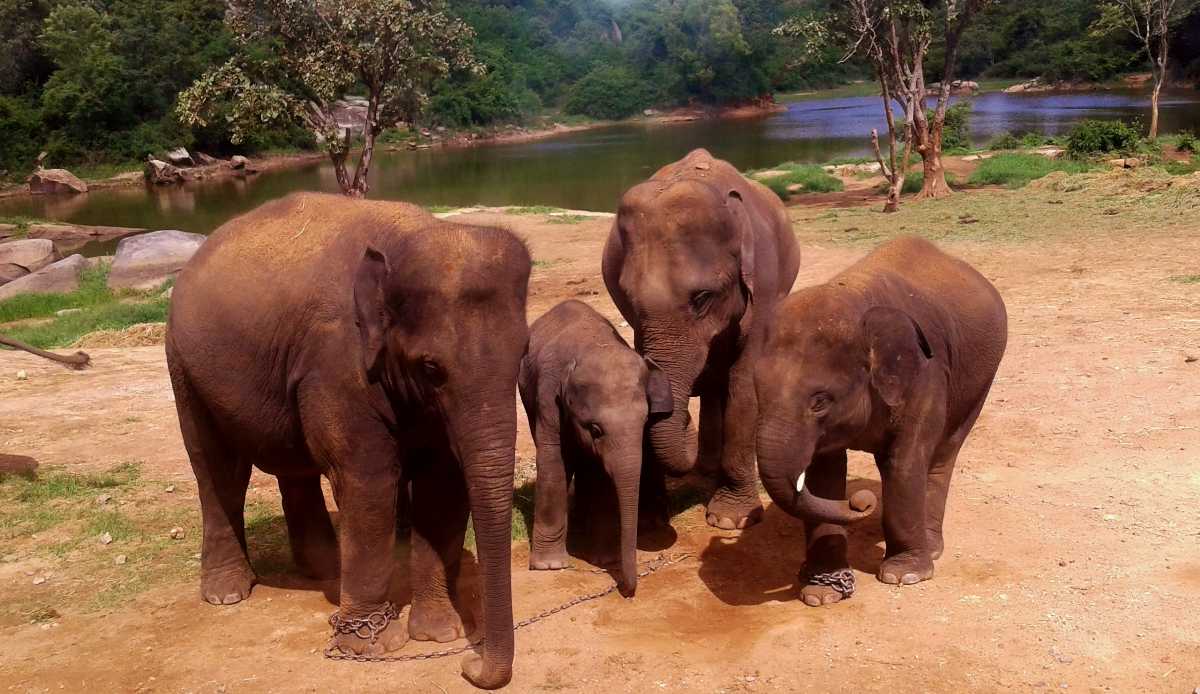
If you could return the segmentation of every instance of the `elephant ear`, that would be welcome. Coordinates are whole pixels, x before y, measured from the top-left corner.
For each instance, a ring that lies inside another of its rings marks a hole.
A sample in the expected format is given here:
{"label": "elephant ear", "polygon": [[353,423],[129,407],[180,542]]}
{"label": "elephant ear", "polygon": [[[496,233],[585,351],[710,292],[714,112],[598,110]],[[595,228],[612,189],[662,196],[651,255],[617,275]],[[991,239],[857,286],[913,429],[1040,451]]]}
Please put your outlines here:
{"label": "elephant ear", "polygon": [[889,407],[895,408],[901,405],[917,377],[933,355],[927,339],[919,324],[908,314],[900,310],[886,307],[875,307],[867,311],[863,319],[863,327],[869,353],[870,380],[873,388]]}
{"label": "elephant ear", "polygon": [[666,374],[652,358],[644,358],[648,372],[647,384],[646,389],[650,415],[660,415],[673,413],[674,401],[670,381]]}
{"label": "elephant ear", "polygon": [[390,269],[387,258],[375,248],[367,246],[354,278],[353,294],[356,324],[360,335],[364,371],[373,379],[380,366],[385,349],[386,334],[391,325],[391,317],[385,302],[385,288]]}
{"label": "elephant ear", "polygon": [[734,220],[739,247],[739,265],[740,281],[744,291],[746,307],[739,323],[743,337],[748,334],[751,317],[751,306],[753,302],[755,289],[755,237],[742,194],[737,189],[731,189],[727,196],[726,205]]}

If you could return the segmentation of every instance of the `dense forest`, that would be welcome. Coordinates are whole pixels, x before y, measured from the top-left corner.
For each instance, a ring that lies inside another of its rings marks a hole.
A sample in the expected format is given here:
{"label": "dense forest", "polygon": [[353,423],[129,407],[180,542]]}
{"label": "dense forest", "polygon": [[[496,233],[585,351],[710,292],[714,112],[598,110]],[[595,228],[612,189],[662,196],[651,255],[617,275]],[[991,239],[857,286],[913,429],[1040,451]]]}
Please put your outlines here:
{"label": "dense forest", "polygon": [[[647,108],[695,103],[736,104],[781,92],[818,88],[871,77],[867,65],[841,62],[836,51],[796,66],[802,47],[773,33],[778,24],[793,16],[822,11],[838,0],[450,0],[450,10],[474,28],[474,54],[486,71],[451,75],[437,84],[419,118],[423,124],[458,128],[522,122],[549,110],[603,119],[623,118]],[[229,135],[218,122],[204,128],[183,128],[175,117],[176,96],[209,68],[228,59],[235,47],[223,22],[225,3],[221,0],[0,0],[0,168],[15,176],[30,169],[39,151],[46,150],[53,165],[133,161],[172,146],[183,145],[210,151],[232,151]],[[970,28],[960,51],[960,76],[1100,81],[1146,68],[1146,57],[1133,37],[1091,30],[1100,13],[1097,0],[1006,0],[994,3]],[[1175,79],[1194,83],[1200,78],[1200,12],[1179,27],[1173,46]],[[312,145],[312,135],[299,128],[264,130],[240,145],[246,151]],[[931,76],[940,73],[939,47],[934,45],[927,68]]]}

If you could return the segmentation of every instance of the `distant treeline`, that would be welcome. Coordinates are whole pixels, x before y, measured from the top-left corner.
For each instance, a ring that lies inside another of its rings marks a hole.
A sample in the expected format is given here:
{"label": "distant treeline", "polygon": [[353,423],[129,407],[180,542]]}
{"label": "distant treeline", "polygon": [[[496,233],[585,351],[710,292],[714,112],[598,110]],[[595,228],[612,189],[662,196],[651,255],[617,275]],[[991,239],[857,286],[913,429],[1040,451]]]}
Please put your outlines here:
{"label": "distant treeline", "polygon": [[[842,63],[834,52],[795,66],[803,48],[772,33],[782,21],[798,14],[820,12],[839,0],[450,0],[451,9],[475,28],[475,55],[489,68],[484,75],[453,75],[436,86],[422,116],[423,124],[465,127],[522,122],[551,108],[594,118],[622,118],[646,108],[695,103],[725,104],[746,102],[778,92],[819,88],[872,77],[863,63]],[[0,0],[0,169],[16,174],[29,169],[39,151],[47,150],[54,165],[138,160],[178,144],[215,152],[230,151],[229,134],[218,121],[202,131],[181,128],[172,111],[178,93],[209,68],[229,58],[234,47],[223,24],[224,0]],[[963,44],[960,59],[962,77],[1042,77],[1052,80],[1106,80],[1124,72],[1145,69],[1146,59],[1131,36],[1093,36],[1088,30],[1098,15],[1098,0],[1001,0],[976,21]],[[1198,12],[1178,31],[1173,50],[1179,78],[1200,79],[1200,16]],[[311,134],[296,131],[263,133],[242,147],[253,150],[311,145]],[[941,70],[937,45],[927,66],[932,79]]]}

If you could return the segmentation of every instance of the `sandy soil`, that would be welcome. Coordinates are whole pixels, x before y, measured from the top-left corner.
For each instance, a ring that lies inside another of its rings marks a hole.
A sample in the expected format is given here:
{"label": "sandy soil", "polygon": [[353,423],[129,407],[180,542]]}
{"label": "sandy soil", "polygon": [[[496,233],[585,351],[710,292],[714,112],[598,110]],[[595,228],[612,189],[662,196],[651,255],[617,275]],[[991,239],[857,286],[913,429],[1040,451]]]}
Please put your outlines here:
{"label": "sandy soil", "polygon": [[[860,588],[852,600],[829,608],[808,608],[796,599],[795,575],[803,559],[802,527],[770,506],[764,523],[743,532],[713,531],[697,506],[674,519],[678,536],[667,551],[694,555],[643,580],[632,602],[611,594],[519,631],[513,691],[1009,691],[1191,691],[1200,684],[1200,634],[1193,614],[1200,598],[1200,362],[1200,289],[1166,278],[1195,271],[1196,223],[1193,216],[1134,233],[1115,229],[1096,237],[1085,225],[1026,239],[968,237],[942,243],[993,279],[1008,303],[1011,331],[1008,353],[982,417],[962,453],[949,504],[946,553],[932,582],[897,589],[872,578],[883,552],[878,517],[852,527],[851,557]],[[0,691],[282,692],[301,691],[467,691],[456,658],[404,664],[334,664],[318,655],[328,636],[328,587],[269,572],[247,602],[221,609],[200,603],[194,572],[153,588],[127,604],[96,612],[65,610],[53,623],[1,625]],[[94,368],[76,374],[23,355],[0,353],[0,450],[72,469],[104,469],[128,460],[143,461],[146,475],[176,483],[175,501],[197,515],[195,488],[180,441],[161,347],[93,351]],[[535,257],[529,313],[533,318],[561,299],[580,298],[619,322],[598,275],[606,219],[561,225],[541,216],[517,217],[486,213],[462,216],[463,221],[505,223],[529,238]],[[822,281],[869,250],[825,210],[792,209],[805,256],[798,286]],[[515,615],[520,619],[606,584],[607,577],[584,571],[526,572],[526,546],[513,548]],[[15,564],[0,564],[0,594],[16,596],[39,590]],[[878,475],[862,455],[852,457],[852,488],[878,488]],[[523,424],[519,452],[527,465],[532,448]],[[405,571],[398,569],[396,598],[407,600]],[[957,226],[958,215],[945,213],[945,230],[983,228]],[[271,494],[271,480],[258,476],[258,493]],[[406,653],[435,649],[415,642]],[[1015,193],[983,192],[1002,201]]]}

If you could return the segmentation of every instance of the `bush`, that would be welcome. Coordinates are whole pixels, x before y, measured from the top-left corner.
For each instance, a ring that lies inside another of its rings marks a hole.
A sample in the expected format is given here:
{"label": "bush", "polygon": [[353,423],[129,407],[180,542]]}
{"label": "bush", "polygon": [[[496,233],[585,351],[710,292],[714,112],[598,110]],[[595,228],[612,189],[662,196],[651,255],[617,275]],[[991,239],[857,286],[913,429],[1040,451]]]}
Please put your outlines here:
{"label": "bush", "polygon": [[970,136],[970,119],[973,106],[969,101],[960,101],[948,107],[945,116],[942,141],[943,151],[965,151],[971,148]]}
{"label": "bush", "polygon": [[1018,149],[1022,147],[1022,140],[1007,131],[994,138],[989,145],[989,149],[993,151]]}
{"label": "bush", "polygon": [[32,169],[42,141],[41,115],[36,106],[27,100],[16,97],[0,96],[0,170],[6,170],[14,174]]}
{"label": "bush", "polygon": [[827,173],[821,166],[809,164],[799,164],[788,162],[773,169],[785,171],[785,174],[763,179],[756,179],[776,193],[781,199],[786,201],[793,193],[789,192],[788,188],[797,184],[802,186],[801,190],[794,194],[829,192],[835,192],[843,190],[844,186],[841,180]]}
{"label": "bush", "polygon": [[1186,130],[1178,133],[1176,137],[1176,151],[1183,152],[1200,153],[1200,141],[1193,132]]}
{"label": "bush", "polygon": [[1035,132],[1028,132],[1020,139],[1021,146],[1029,149],[1042,147],[1049,144],[1048,138],[1043,134]]}
{"label": "bush", "polygon": [[1135,149],[1141,139],[1139,129],[1120,121],[1085,120],[1076,125],[1069,134],[1067,142],[1067,150],[1072,158],[1084,158],[1098,154],[1128,152]]}
{"label": "bush", "polygon": [[565,108],[568,113],[585,115],[594,118],[608,120],[615,120],[628,117],[647,107],[650,103],[649,88],[627,69],[620,67],[595,67],[571,89]]}
{"label": "bush", "polygon": [[1034,154],[1011,153],[998,155],[981,161],[978,168],[972,173],[968,181],[969,185],[1003,185],[1012,188],[1019,188],[1054,171],[1064,171],[1068,173],[1084,173],[1092,168],[1089,164],[1073,161],[1057,160]]}

